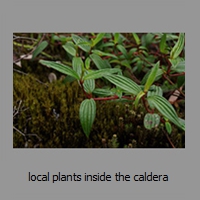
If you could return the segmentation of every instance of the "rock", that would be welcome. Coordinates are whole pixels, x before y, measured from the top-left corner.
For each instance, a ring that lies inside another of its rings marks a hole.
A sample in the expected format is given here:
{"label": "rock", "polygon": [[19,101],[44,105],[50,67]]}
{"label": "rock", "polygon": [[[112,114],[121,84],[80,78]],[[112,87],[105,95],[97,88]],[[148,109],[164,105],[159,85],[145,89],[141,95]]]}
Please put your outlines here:
{"label": "rock", "polygon": [[52,82],[57,80],[57,78],[56,74],[52,73],[51,72],[48,76],[49,82],[52,83]]}

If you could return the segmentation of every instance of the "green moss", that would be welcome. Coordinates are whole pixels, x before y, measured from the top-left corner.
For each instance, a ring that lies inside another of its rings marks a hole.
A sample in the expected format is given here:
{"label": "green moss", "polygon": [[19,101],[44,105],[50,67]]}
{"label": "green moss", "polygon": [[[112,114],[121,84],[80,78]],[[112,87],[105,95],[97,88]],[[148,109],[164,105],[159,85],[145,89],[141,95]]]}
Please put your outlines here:
{"label": "green moss", "polygon": [[[35,78],[39,78],[32,75],[22,75],[14,72],[13,83],[13,107],[18,108],[19,105],[19,101],[22,101],[18,114],[13,119],[13,124],[17,129],[26,134],[35,134],[35,136],[29,135],[25,137],[15,130],[13,134],[13,147],[20,148],[24,148],[26,144],[30,148],[37,146],[36,145],[42,148],[100,148],[104,147],[117,148],[124,148],[125,146],[133,148],[147,148],[168,147],[169,142],[167,141],[165,136],[162,132],[162,127],[154,130],[148,131],[143,127],[143,118],[145,114],[144,108],[140,105],[136,111],[131,103],[125,103],[113,102],[97,101],[96,104],[97,109],[96,116],[89,139],[85,135],[81,127],[79,119],[79,110],[80,104],[84,97],[83,92],[76,81],[71,83],[63,84],[62,81],[58,81],[51,83],[42,84],[36,81]],[[176,134],[179,131],[173,126],[174,133],[170,136],[176,147],[184,147],[184,141],[182,133]],[[37,137],[42,138],[41,142]],[[114,134],[116,137],[112,138]]]}

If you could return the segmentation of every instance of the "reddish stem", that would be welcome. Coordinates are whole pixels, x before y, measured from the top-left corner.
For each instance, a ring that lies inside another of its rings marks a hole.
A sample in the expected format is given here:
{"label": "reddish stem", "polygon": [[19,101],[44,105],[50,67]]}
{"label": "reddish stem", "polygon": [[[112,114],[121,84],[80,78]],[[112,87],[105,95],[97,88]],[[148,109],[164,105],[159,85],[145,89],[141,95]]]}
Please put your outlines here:
{"label": "reddish stem", "polygon": [[167,72],[168,75],[170,73],[171,69],[171,64],[167,58],[168,67]]}
{"label": "reddish stem", "polygon": [[120,98],[116,95],[114,96],[108,97],[104,97],[92,98],[96,101],[100,100],[98,101],[102,100],[100,101],[107,100],[111,100]]}
{"label": "reddish stem", "polygon": [[164,133],[166,136],[169,142],[172,147],[172,148],[176,148],[170,139],[167,133],[164,131]]}
{"label": "reddish stem", "polygon": [[[103,101],[110,100],[119,99],[119,98],[116,94],[115,96],[107,97],[102,97],[92,98],[96,101],[100,101],[99,100]],[[121,98],[125,99],[134,100],[133,98],[126,96],[122,96]]]}
{"label": "reddish stem", "polygon": [[172,77],[180,76],[184,76],[185,74],[185,72],[181,72],[183,73],[171,74],[168,75]]}
{"label": "reddish stem", "polygon": [[149,109],[145,99],[143,95],[142,100],[143,104],[145,108],[147,111],[147,112],[152,113],[155,111]]}

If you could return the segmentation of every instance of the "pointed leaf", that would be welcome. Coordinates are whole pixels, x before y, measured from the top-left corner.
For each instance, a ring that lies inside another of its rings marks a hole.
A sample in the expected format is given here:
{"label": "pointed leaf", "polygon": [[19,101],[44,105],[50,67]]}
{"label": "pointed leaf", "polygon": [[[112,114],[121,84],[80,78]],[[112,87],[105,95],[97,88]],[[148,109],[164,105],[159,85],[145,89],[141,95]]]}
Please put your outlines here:
{"label": "pointed leaf", "polygon": [[76,71],[79,76],[79,80],[80,79],[82,72],[82,71],[84,68],[84,64],[81,57],[73,57],[72,64],[72,68],[73,66],[74,71]]}
{"label": "pointed leaf", "polygon": [[86,136],[89,137],[89,135],[91,131],[92,127],[96,114],[96,101],[95,103],[94,99],[86,99],[81,103],[80,107],[79,112],[80,121],[82,126],[82,128]]}
{"label": "pointed leaf", "polygon": [[114,33],[114,43],[117,44],[119,40],[120,36],[120,34],[118,33]]}
{"label": "pointed leaf", "polygon": [[115,85],[129,93],[136,95],[141,91],[141,88],[134,82],[130,79],[121,75],[108,75],[106,76],[105,77],[105,78]]}
{"label": "pointed leaf", "polygon": [[185,72],[185,60],[182,58],[178,57],[175,59],[169,59],[170,63],[172,64],[171,69],[171,71],[180,73]]}
{"label": "pointed leaf", "polygon": [[126,59],[129,59],[129,56],[128,56],[126,48],[120,44],[116,46],[118,47],[117,48],[121,53],[122,51],[122,53]]}
{"label": "pointed leaf", "polygon": [[80,37],[77,35],[72,34],[72,38],[76,45],[79,45],[77,46],[83,50],[83,51],[88,52],[89,52],[91,48],[91,44],[87,40],[82,38],[83,37]]}
{"label": "pointed leaf", "polygon": [[87,74],[83,76],[83,80],[93,79],[97,79],[107,75],[110,75],[111,74],[120,72],[121,70],[117,68],[113,68],[111,69],[102,69],[94,71],[91,71]]}
{"label": "pointed leaf", "polygon": [[93,44],[92,46],[93,48],[96,44],[102,40],[105,34],[106,33],[99,33],[93,41]]}
{"label": "pointed leaf", "polygon": [[130,69],[132,69],[132,68],[128,60],[123,60],[122,62],[121,60],[121,65],[126,67]]}
{"label": "pointed leaf", "polygon": [[[155,79],[155,81],[159,80],[162,76],[163,72],[163,70],[159,68],[157,71]],[[143,86],[145,84],[148,78],[150,73],[151,73],[151,70],[149,70],[145,75],[142,80],[141,83]]]}
{"label": "pointed leaf", "polygon": [[67,43],[64,45],[61,46],[65,49],[66,52],[73,56],[76,56],[76,50],[73,44],[72,44],[68,42],[69,43]]}
{"label": "pointed leaf", "polygon": [[95,54],[91,54],[90,57],[97,67],[99,69],[111,68],[110,64],[107,62],[105,61],[107,60],[104,60],[99,56]]}
{"label": "pointed leaf", "polygon": [[185,124],[181,124],[176,112],[171,104],[163,97],[156,95],[155,96],[151,96],[146,99],[153,104],[162,115],[168,119],[173,123],[179,127],[183,130],[185,130]]}
{"label": "pointed leaf", "polygon": [[99,50],[92,50],[92,53],[97,54],[99,56],[107,56],[117,59],[118,57],[113,54],[109,53],[106,53]]}
{"label": "pointed leaf", "polygon": [[137,34],[136,33],[132,33],[137,45],[140,45],[141,43],[141,42]]}
{"label": "pointed leaf", "polygon": [[[163,91],[161,87],[154,85],[152,85],[148,91],[147,96],[148,97],[156,95],[163,96]],[[152,109],[156,108],[154,106],[151,102],[150,103],[149,101],[149,105],[151,108]]]}
{"label": "pointed leaf", "polygon": [[39,54],[48,46],[48,42],[46,41],[42,41],[38,46],[33,52],[33,54],[32,59],[33,59]]}
{"label": "pointed leaf", "polygon": [[115,93],[109,89],[105,89],[97,88],[93,90],[93,94],[98,95],[96,96],[104,97],[113,96]]}
{"label": "pointed leaf", "polygon": [[[89,79],[91,80],[84,80],[83,86],[85,91],[89,94],[91,94],[95,88],[95,80],[93,79]],[[85,71],[85,75],[89,74],[89,72],[87,71]]]}
{"label": "pointed leaf", "polygon": [[69,75],[79,80],[79,75],[72,69],[70,67],[63,64],[51,61],[40,60],[39,63],[40,63],[46,66],[54,69],[66,75]]}
{"label": "pointed leaf", "polygon": [[185,37],[184,33],[180,33],[179,37],[177,42],[171,51],[170,55],[170,59],[174,59],[177,58],[182,51],[184,47],[185,41]]}
{"label": "pointed leaf", "polygon": [[85,67],[88,71],[90,68],[90,64],[91,60],[88,56],[85,61]]}
{"label": "pointed leaf", "polygon": [[148,91],[147,96],[147,97],[156,95],[163,96],[163,92],[161,87],[154,85],[152,85]]}
{"label": "pointed leaf", "polygon": [[135,108],[137,108],[139,101],[141,98],[141,97],[145,95],[146,94],[142,91],[140,91],[136,97],[135,101],[134,102]]}
{"label": "pointed leaf", "polygon": [[169,135],[170,133],[171,135],[172,129],[171,124],[167,121],[165,123],[165,127]]}
{"label": "pointed leaf", "polygon": [[168,53],[166,49],[166,34],[165,32],[161,38],[160,44],[159,49],[160,47],[160,52],[165,54]]}
{"label": "pointed leaf", "polygon": [[83,85],[85,92],[88,92],[86,93],[91,94],[95,88],[95,80],[93,79],[89,79],[91,80],[85,80],[83,84]]}
{"label": "pointed leaf", "polygon": [[179,117],[179,121],[180,125],[184,128],[181,128],[185,130],[185,120],[180,118]]}
{"label": "pointed leaf", "polygon": [[158,68],[159,68],[159,61],[158,61],[151,70],[150,74],[149,75],[144,88],[144,92],[147,92],[148,91],[150,87],[153,83],[156,77]]}

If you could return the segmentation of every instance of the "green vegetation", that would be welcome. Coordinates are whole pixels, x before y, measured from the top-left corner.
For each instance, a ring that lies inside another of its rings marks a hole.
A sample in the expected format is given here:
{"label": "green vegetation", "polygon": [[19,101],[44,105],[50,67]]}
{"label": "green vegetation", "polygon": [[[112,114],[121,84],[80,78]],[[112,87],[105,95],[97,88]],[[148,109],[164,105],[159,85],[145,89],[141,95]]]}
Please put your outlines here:
{"label": "green vegetation", "polygon": [[14,83],[13,98],[13,147],[19,148],[28,147],[53,148],[172,148],[185,148],[185,142],[185,33],[114,33],[46,34],[19,34],[15,33],[13,38],[14,70],[13,85]]}

